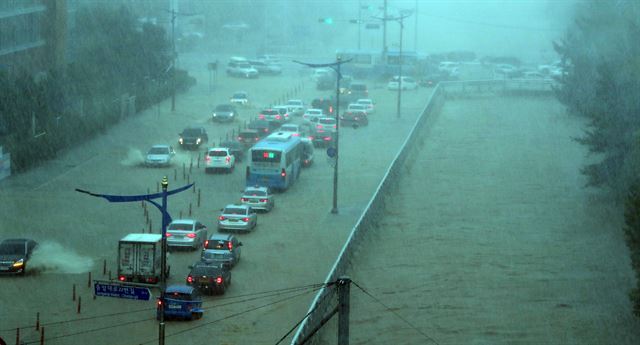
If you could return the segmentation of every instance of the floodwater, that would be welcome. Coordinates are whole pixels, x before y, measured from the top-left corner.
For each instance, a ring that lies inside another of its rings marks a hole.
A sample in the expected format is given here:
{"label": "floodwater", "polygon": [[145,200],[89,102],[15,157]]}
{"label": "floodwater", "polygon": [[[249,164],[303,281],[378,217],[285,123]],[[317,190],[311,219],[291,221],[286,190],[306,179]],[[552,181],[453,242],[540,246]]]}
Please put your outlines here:
{"label": "floodwater", "polygon": [[[350,273],[352,279],[375,298],[366,295],[355,285],[351,285],[351,344],[638,344],[640,340],[640,322],[632,314],[627,294],[633,286],[633,274],[623,239],[621,209],[597,190],[584,188],[585,180],[579,169],[590,159],[585,148],[571,139],[582,134],[583,120],[566,115],[561,105],[551,97],[512,97],[483,96],[447,101],[442,111],[428,123],[401,176],[397,192],[387,197],[384,217],[359,250]],[[335,317],[323,334],[324,344],[335,344],[337,339]]]}

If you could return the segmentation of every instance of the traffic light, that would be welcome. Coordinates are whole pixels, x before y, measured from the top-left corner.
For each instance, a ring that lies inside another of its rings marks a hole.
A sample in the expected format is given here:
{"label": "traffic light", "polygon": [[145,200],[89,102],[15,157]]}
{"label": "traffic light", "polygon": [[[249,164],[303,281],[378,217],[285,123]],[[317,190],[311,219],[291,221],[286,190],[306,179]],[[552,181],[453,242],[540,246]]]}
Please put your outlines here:
{"label": "traffic light", "polygon": [[333,24],[333,18],[329,17],[325,18],[320,18],[319,21],[320,23],[329,24]]}

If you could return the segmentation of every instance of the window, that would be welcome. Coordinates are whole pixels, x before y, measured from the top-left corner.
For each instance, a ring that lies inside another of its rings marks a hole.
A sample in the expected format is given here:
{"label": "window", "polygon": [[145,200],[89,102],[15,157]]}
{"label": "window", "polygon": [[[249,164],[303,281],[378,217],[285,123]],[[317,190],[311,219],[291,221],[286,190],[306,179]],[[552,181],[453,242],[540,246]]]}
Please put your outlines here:
{"label": "window", "polygon": [[192,224],[184,223],[173,223],[169,226],[168,230],[192,230]]}
{"label": "window", "polygon": [[227,151],[221,150],[212,150],[211,152],[210,150],[208,155],[211,157],[225,157],[228,155]]}

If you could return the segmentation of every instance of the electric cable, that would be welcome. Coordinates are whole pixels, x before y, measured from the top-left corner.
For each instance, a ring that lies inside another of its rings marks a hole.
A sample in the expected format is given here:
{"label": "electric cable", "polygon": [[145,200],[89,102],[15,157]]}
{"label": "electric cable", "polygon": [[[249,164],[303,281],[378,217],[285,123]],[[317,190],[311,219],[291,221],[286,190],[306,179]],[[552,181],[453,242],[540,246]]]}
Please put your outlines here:
{"label": "electric cable", "polygon": [[[55,321],[44,323],[40,323],[40,326],[50,326],[81,321],[118,316],[128,314],[134,314],[140,312],[156,310],[156,306],[152,308],[148,308],[126,311],[90,316],[74,319]],[[320,283],[306,285],[270,290],[234,296],[217,298],[215,302],[222,300],[230,300],[242,298],[270,294],[265,297],[271,297],[280,293],[288,291],[295,291],[308,288],[312,288],[324,285]],[[0,332],[10,332],[14,331],[18,328],[23,329],[35,328],[35,325],[24,326],[4,329],[0,329]],[[232,303],[227,303],[225,304],[215,305],[204,308],[206,309],[214,308],[218,306],[225,306]],[[253,297],[253,299],[241,300],[233,303],[241,303],[258,299]]]}
{"label": "electric cable", "polygon": [[355,286],[368,296],[381,305],[388,311],[392,312],[396,316],[411,328],[423,336],[428,340],[438,345],[440,344],[434,339],[419,329],[414,325],[400,315],[395,311],[386,305],[380,300],[367,291],[362,287],[355,282],[356,281],[351,281]]}

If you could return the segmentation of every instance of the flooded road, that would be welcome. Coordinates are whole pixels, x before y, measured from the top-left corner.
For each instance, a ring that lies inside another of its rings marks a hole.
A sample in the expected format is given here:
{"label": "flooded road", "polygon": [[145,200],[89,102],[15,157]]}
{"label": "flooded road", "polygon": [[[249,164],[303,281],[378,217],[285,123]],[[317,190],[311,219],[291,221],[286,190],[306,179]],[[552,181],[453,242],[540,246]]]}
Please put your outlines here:
{"label": "flooded road", "polygon": [[[401,175],[397,192],[386,199],[386,212],[378,227],[371,232],[357,254],[350,274],[352,279],[378,300],[374,300],[351,285],[351,344],[637,344],[640,339],[640,322],[632,316],[627,294],[634,283],[627,250],[623,240],[621,210],[598,191],[584,188],[585,180],[579,170],[589,159],[586,149],[571,139],[582,134],[583,121],[564,114],[563,107],[550,97],[528,97],[501,98],[490,96],[446,101],[442,112],[424,127],[422,139],[407,160],[406,171]],[[326,344],[336,344],[335,320],[331,320],[332,330],[322,333]]]}

